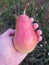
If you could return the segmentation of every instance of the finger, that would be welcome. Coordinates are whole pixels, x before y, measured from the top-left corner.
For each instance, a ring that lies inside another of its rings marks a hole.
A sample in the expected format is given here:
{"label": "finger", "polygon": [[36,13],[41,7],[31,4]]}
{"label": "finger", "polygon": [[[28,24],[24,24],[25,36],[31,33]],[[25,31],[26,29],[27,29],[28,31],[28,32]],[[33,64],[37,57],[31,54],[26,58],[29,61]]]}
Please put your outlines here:
{"label": "finger", "polygon": [[30,18],[30,22],[33,22],[34,20],[34,18]]}
{"label": "finger", "polygon": [[39,26],[37,23],[34,23],[35,24],[32,24],[35,31]]}
{"label": "finger", "polygon": [[37,30],[36,32],[37,36],[38,36],[42,35],[42,31],[41,30]]}
{"label": "finger", "polygon": [[7,31],[2,34],[2,36],[9,36],[14,34],[15,32],[15,30],[13,29],[8,29]]}
{"label": "finger", "polygon": [[41,40],[42,42],[42,36],[39,36],[38,39],[38,44]]}

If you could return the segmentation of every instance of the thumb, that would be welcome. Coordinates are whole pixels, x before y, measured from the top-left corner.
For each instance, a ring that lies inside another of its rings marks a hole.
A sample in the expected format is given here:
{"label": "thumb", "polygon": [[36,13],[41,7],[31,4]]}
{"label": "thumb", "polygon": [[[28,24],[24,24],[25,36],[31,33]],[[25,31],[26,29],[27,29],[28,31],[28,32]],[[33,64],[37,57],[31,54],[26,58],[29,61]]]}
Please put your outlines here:
{"label": "thumb", "polygon": [[2,34],[2,36],[7,36],[14,35],[15,31],[14,29],[8,29],[7,31]]}

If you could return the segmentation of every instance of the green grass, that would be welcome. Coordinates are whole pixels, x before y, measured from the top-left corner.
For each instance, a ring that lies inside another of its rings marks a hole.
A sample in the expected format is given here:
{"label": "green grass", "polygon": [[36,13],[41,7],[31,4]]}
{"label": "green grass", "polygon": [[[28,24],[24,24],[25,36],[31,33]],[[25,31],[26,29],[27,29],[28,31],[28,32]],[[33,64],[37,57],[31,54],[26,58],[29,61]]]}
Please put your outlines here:
{"label": "green grass", "polygon": [[[43,40],[39,43],[34,51],[29,54],[28,55],[21,64],[22,65],[49,65],[49,54],[48,56],[49,48],[49,0],[26,0],[28,1],[24,0],[1,0],[0,5],[0,34],[5,31],[9,28],[15,28],[15,22],[16,24],[15,18],[15,14],[17,16],[23,13],[24,9],[24,7],[25,3],[29,2],[30,4],[27,8],[26,15],[28,15],[30,17],[34,17],[34,18],[37,22],[38,24],[39,22],[39,27],[40,27],[43,33],[42,37],[43,35]],[[40,46],[41,44],[42,46],[43,47]]]}

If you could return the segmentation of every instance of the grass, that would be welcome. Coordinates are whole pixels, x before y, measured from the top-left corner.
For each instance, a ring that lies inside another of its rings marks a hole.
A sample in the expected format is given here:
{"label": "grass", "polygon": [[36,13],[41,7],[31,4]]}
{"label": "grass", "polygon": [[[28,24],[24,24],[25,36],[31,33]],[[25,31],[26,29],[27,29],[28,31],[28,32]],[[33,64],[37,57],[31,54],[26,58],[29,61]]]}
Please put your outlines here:
{"label": "grass", "polygon": [[24,0],[0,0],[0,34],[7,30],[9,28],[14,28],[15,30],[15,22],[16,24],[15,20],[15,16],[17,16],[23,13],[25,3],[29,2],[30,4],[27,8],[26,15],[31,16],[29,17],[34,17],[34,18],[37,22],[38,23],[41,30],[42,30],[43,34],[42,37],[43,35],[43,40],[37,45],[36,49],[29,54],[28,55],[20,65],[49,65],[49,0],[26,0],[28,1]]}

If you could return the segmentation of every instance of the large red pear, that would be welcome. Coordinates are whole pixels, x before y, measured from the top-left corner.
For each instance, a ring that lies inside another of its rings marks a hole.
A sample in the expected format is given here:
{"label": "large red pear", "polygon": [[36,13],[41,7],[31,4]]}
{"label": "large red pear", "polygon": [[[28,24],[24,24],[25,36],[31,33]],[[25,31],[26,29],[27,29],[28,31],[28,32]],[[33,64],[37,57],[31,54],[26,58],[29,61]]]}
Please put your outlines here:
{"label": "large red pear", "polygon": [[28,16],[23,14],[23,15],[18,16],[18,18],[16,24],[16,29],[14,39],[14,45],[17,50],[22,53],[29,53],[33,50],[34,50],[37,44],[38,38],[37,40],[37,36],[33,28],[32,23],[29,17]]}

